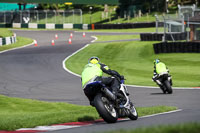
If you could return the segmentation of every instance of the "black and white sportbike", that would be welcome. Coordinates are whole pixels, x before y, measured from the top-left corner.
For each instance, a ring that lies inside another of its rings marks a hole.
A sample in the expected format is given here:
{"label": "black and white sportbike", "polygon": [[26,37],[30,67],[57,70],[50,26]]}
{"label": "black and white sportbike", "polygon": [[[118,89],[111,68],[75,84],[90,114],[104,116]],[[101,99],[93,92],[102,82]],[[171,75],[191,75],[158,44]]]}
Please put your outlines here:
{"label": "black and white sportbike", "polygon": [[154,79],[154,80],[163,92],[164,94],[167,93],[172,94],[173,93],[172,86],[172,79],[168,72],[162,72],[164,73],[160,73],[156,79]]}
{"label": "black and white sportbike", "polygon": [[121,81],[119,93],[117,96],[114,95],[110,89],[99,81],[95,81],[88,84],[87,85],[86,87],[91,89],[95,89],[95,92],[94,97],[92,102],[94,107],[95,107],[100,116],[108,123],[115,123],[118,119],[119,118],[123,118],[127,117],[131,119],[132,120],[137,120],[138,116],[137,112],[132,102],[130,101],[129,94],[125,85],[124,84],[124,79],[121,80]]}

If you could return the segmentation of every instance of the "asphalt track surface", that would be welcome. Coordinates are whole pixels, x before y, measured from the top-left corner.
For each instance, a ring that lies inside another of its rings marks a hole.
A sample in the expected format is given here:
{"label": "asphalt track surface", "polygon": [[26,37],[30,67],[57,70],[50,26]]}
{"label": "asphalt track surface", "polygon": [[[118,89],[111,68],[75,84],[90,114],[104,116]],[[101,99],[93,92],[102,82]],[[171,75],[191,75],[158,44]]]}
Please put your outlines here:
{"label": "asphalt track surface", "polygon": [[[33,45],[23,48],[2,53],[0,53],[0,94],[12,97],[17,97],[47,101],[55,101],[73,103],[71,104],[89,105],[87,98],[85,97],[81,87],[80,77],[75,76],[67,72],[63,68],[62,63],[64,59],[93,40],[92,35],[106,35],[123,34],[121,33],[86,33],[86,37],[84,39],[81,32],[65,31],[26,31],[16,30],[15,32],[19,36],[29,37],[35,39],[38,43],[37,48]],[[136,107],[152,106],[157,105],[162,105],[177,106],[181,111],[173,113],[160,115],[144,118],[140,118],[136,121],[129,121],[131,120],[122,121],[112,124],[100,123],[88,126],[63,130],[51,131],[57,133],[89,133],[122,129],[126,129],[156,125],[162,125],[191,122],[200,122],[200,89],[176,89],[172,95],[166,95],[162,94],[161,90],[157,88],[131,87],[127,87],[131,95],[130,97],[134,102]],[[71,32],[73,32],[72,45],[68,44],[68,39]],[[55,34],[58,34],[58,38],[55,42],[54,46],[51,45],[51,40],[55,38]]]}

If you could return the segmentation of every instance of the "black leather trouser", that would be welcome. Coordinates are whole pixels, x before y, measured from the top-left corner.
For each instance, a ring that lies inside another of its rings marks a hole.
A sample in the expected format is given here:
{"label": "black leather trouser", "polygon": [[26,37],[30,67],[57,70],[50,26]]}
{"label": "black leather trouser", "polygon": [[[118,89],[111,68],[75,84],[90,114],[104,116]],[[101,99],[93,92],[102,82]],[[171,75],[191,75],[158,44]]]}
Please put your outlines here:
{"label": "black leather trouser", "polygon": [[[120,87],[120,83],[116,78],[112,77],[98,77],[94,80],[97,81],[101,81],[102,83],[106,85],[106,87],[110,88],[115,95],[119,94],[118,93],[119,87]],[[87,96],[90,101],[92,101],[94,97],[94,95],[97,90],[88,88],[85,88],[84,91],[85,95]]]}
{"label": "black leather trouser", "polygon": [[94,80],[96,81],[100,81],[108,87],[110,87],[113,93],[114,92],[116,94],[117,94],[119,89],[120,85],[119,81],[115,78],[113,77],[98,77]]}

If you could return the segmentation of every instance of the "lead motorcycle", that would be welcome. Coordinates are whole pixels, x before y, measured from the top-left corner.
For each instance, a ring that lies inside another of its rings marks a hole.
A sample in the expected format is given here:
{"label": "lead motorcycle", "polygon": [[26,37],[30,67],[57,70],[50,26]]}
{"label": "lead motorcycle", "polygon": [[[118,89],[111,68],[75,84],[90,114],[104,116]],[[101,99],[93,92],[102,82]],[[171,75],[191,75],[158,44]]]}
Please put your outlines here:
{"label": "lead motorcycle", "polygon": [[166,91],[168,94],[172,94],[173,93],[172,86],[172,79],[168,72],[162,72],[164,73],[160,73],[157,78],[158,79],[154,81],[159,85],[159,86],[161,90],[162,90],[165,95]]}
{"label": "lead motorcycle", "polygon": [[123,118],[127,117],[131,119],[132,120],[136,120],[138,119],[138,115],[136,110],[133,104],[130,100],[129,95],[127,88],[124,84],[124,79],[122,79],[121,82],[120,86],[119,95],[116,97],[109,88],[109,87],[106,86],[99,81],[95,81],[88,84],[87,85],[86,87],[88,87],[91,89],[95,89],[96,94],[94,94],[93,103],[94,106],[101,117],[108,123],[115,123],[118,119],[119,118]]}

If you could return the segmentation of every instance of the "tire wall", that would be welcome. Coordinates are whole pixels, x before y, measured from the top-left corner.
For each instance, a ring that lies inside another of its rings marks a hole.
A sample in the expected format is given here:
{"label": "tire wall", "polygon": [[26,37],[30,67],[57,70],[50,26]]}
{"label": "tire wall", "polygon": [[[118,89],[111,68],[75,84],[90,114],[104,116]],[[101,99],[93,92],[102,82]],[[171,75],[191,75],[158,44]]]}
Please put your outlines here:
{"label": "tire wall", "polygon": [[200,42],[168,42],[170,43],[166,42],[161,42],[163,43],[159,43],[153,44],[153,46],[155,54],[164,53],[200,53]]}
{"label": "tire wall", "polygon": [[150,22],[148,23],[130,23],[116,24],[94,24],[96,30],[97,29],[123,29],[138,28],[144,28],[155,27],[155,22]]}
{"label": "tire wall", "polygon": [[[164,35],[163,33],[141,33],[140,36],[141,41],[162,41],[162,39]],[[187,33],[183,32],[184,33],[176,33],[168,34],[167,32],[166,36],[166,40],[168,41],[179,40],[186,40],[187,36]]]}

